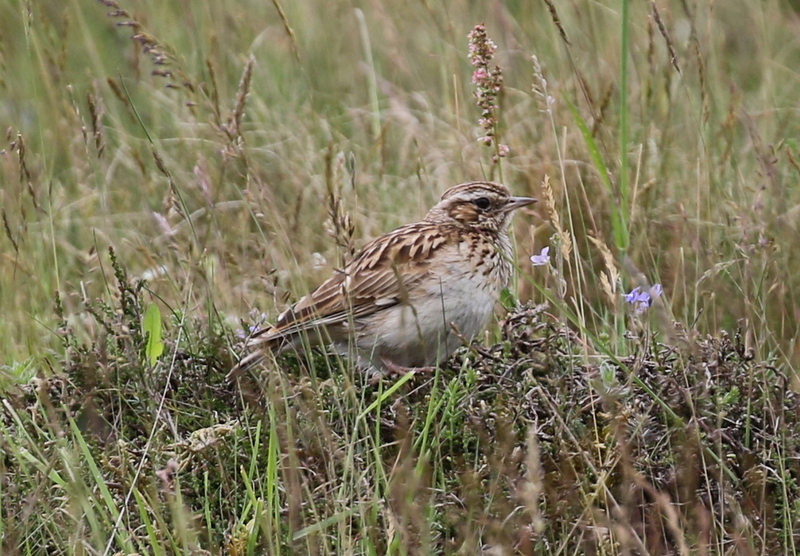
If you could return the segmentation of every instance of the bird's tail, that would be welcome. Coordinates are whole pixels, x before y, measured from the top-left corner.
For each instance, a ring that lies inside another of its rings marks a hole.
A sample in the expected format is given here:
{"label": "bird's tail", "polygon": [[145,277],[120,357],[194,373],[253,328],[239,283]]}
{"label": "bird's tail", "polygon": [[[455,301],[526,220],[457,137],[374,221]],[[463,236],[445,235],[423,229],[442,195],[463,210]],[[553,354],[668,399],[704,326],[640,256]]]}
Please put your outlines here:
{"label": "bird's tail", "polygon": [[266,358],[266,352],[263,348],[259,348],[245,355],[239,361],[231,370],[226,377],[227,381],[234,382],[247,372],[263,363]]}
{"label": "bird's tail", "polygon": [[272,352],[280,341],[280,337],[276,333],[275,328],[266,328],[258,331],[245,341],[245,350],[237,364],[231,370],[226,377],[228,381],[233,382],[247,372],[263,363],[266,359],[268,354]]}

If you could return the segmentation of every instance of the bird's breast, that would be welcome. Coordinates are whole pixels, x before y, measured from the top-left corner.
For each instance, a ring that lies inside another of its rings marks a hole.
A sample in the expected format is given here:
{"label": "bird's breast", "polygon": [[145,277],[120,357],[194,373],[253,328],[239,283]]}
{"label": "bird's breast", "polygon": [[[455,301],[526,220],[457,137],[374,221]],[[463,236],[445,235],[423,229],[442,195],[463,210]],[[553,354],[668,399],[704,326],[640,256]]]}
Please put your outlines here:
{"label": "bird's breast", "polygon": [[451,244],[437,253],[429,262],[429,271],[422,280],[409,288],[406,302],[384,309],[364,318],[360,346],[365,351],[373,351],[403,366],[431,365],[444,360],[462,344],[462,338],[470,340],[476,337],[488,324],[501,291],[507,284],[511,269],[510,259],[492,244],[480,246],[473,243]]}

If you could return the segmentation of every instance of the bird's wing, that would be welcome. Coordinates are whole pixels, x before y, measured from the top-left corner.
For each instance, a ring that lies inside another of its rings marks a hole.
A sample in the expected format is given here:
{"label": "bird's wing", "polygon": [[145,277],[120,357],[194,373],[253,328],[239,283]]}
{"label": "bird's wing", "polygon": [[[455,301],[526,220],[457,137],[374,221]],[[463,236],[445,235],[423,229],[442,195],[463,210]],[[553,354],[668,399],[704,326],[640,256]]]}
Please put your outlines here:
{"label": "bird's wing", "polygon": [[365,316],[405,301],[408,290],[425,277],[429,271],[430,259],[441,247],[455,241],[455,234],[439,225],[422,222],[401,227],[375,239],[364,247],[348,265],[280,315],[275,326],[256,332],[249,343],[255,345],[290,337],[304,330],[346,323],[350,320]]}

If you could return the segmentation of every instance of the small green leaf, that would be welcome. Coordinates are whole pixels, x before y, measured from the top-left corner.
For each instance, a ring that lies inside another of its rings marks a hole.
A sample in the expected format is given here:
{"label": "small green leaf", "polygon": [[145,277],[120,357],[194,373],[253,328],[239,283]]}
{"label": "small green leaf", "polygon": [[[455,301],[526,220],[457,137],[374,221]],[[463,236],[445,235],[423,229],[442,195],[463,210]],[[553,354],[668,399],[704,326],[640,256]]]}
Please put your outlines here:
{"label": "small green leaf", "polygon": [[159,356],[164,352],[164,344],[162,340],[162,325],[160,309],[155,303],[151,303],[147,308],[145,314],[143,328],[147,338],[145,353],[147,359],[150,365],[155,365]]}
{"label": "small green leaf", "polygon": [[735,403],[739,401],[740,396],[740,392],[738,387],[734,386],[729,392],[725,393],[721,400],[721,403],[724,407]]}
{"label": "small green leaf", "polygon": [[504,288],[500,294],[500,302],[503,307],[508,310],[512,310],[518,306],[518,302],[513,292],[508,288]]}

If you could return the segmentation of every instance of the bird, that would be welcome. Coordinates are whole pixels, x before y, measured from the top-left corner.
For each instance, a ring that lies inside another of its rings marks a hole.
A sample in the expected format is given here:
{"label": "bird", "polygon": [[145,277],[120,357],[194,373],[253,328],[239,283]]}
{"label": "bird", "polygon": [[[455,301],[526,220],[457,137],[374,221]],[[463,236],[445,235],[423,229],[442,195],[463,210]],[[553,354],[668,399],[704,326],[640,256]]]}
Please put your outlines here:
{"label": "bird", "polygon": [[430,209],[422,221],[401,226],[370,241],[342,268],[334,271],[331,277],[279,315],[276,324],[255,330],[245,342],[245,354],[228,374],[231,380],[263,362],[267,355],[327,344],[338,354],[353,361],[357,367],[372,375],[403,374],[413,369],[428,369],[445,361],[466,340],[470,341],[486,328],[502,291],[509,283],[513,270],[513,252],[508,233],[509,222],[514,211],[538,201],[534,198],[512,196],[504,184],[482,181],[473,181],[451,187],[443,193],[438,203]]}

